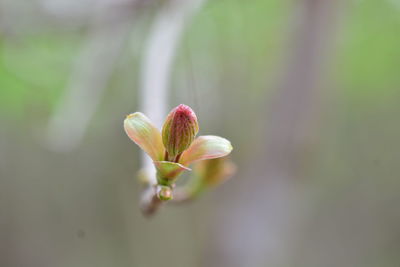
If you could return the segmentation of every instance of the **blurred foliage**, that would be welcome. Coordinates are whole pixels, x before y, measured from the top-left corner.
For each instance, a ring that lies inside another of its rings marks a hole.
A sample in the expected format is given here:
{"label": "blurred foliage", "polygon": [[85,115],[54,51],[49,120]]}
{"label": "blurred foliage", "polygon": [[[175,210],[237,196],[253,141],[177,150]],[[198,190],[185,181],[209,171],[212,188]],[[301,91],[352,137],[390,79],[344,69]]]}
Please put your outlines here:
{"label": "blurred foliage", "polygon": [[54,106],[69,76],[71,69],[71,63],[76,56],[77,50],[78,40],[75,35],[47,33],[42,33],[38,35],[28,36],[18,36],[8,40],[3,38],[0,48],[1,49],[0,66],[0,104],[2,111],[13,117],[20,117],[32,103],[39,103],[43,108]]}
{"label": "blurred foliage", "polygon": [[[264,160],[254,157],[266,138],[261,128],[265,126],[265,103],[270,89],[274,87],[289,46],[287,39],[297,1],[263,0],[246,1],[236,0],[210,0],[194,18],[184,37],[173,72],[171,106],[181,103],[192,105],[202,124],[201,134],[215,132],[230,139],[234,145],[233,159],[238,165],[239,175],[228,182],[227,186],[190,206],[169,209],[154,221],[145,221],[137,211],[137,200],[140,189],[133,177],[139,167],[138,152],[121,130],[124,115],[135,110],[138,68],[152,13],[134,26],[131,43],[121,57],[99,110],[83,144],[73,153],[64,155],[50,152],[28,133],[38,121],[47,119],[58,102],[69,80],[76,59],[87,34],[86,24],[72,23],[63,18],[55,22],[54,28],[39,23],[31,33],[2,30],[0,37],[0,118],[17,124],[9,130],[0,126],[0,177],[6,181],[1,196],[11,201],[0,201],[1,217],[5,219],[3,231],[15,250],[34,258],[47,249],[55,262],[62,261],[61,266],[121,266],[158,266],[163,259],[168,259],[171,266],[201,266],[203,254],[214,255],[207,250],[218,226],[218,216],[229,207],[232,196],[240,195],[241,190],[252,185],[252,170]],[[303,202],[313,212],[296,211],[308,218],[295,237],[297,244],[293,258],[303,260],[291,266],[342,266],[346,255],[359,263],[346,266],[396,266],[399,261],[398,170],[400,129],[398,124],[400,89],[400,0],[354,0],[345,2],[333,65],[326,90],[330,101],[323,109],[321,132],[317,133],[315,161],[308,180],[299,182],[306,185]],[[31,17],[22,20],[33,21],[40,16],[32,6],[21,13]],[[26,119],[26,114],[30,115],[28,124],[19,124]],[[173,247],[163,245],[173,240]],[[13,260],[20,257],[8,253]],[[63,23],[72,24],[62,28]],[[37,239],[43,247],[37,246]]]}
{"label": "blurred foliage", "polygon": [[337,59],[337,65],[338,71],[337,76],[338,86],[343,89],[346,95],[355,97],[362,101],[367,100],[379,100],[384,101],[391,97],[398,92],[398,85],[400,81],[400,75],[398,75],[398,68],[400,60],[400,5],[395,5],[394,1],[365,0],[363,1],[353,1],[349,3],[349,10],[347,10],[343,24],[343,35],[339,37],[339,56]]}
{"label": "blurred foliage", "polygon": [[[183,44],[182,55],[189,49],[196,52],[196,59],[205,56],[218,56],[221,60],[216,60],[219,69],[234,68],[229,62],[241,62],[247,69],[246,91],[262,91],[268,69],[272,68],[285,50],[283,47],[286,31],[284,27],[289,9],[288,1],[254,1],[247,3],[240,1],[209,1],[202,12],[196,16]],[[400,25],[399,6],[393,1],[364,0],[349,2],[343,23],[345,28],[339,39],[339,52],[337,56],[336,80],[344,94],[358,98],[390,97],[398,91],[396,85],[400,80],[398,73],[398,63],[400,59],[400,36],[399,31]],[[51,30],[29,35],[4,37],[0,39],[0,110],[10,116],[20,116],[31,102],[39,102],[42,107],[53,107],[65,85],[71,71],[72,63],[77,55],[84,31],[77,29],[57,32]]]}

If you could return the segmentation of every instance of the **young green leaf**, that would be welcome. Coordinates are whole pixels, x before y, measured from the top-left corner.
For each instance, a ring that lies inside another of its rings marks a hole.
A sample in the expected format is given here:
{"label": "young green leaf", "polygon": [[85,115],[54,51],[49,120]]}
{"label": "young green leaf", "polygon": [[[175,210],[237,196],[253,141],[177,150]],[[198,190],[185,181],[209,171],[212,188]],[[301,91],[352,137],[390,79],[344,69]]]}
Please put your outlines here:
{"label": "young green leaf", "polygon": [[160,132],[151,122],[145,115],[139,112],[138,112],[128,115],[124,122],[124,128],[127,134],[130,138],[133,141],[143,150],[155,161],[163,160],[164,154],[165,152]]}

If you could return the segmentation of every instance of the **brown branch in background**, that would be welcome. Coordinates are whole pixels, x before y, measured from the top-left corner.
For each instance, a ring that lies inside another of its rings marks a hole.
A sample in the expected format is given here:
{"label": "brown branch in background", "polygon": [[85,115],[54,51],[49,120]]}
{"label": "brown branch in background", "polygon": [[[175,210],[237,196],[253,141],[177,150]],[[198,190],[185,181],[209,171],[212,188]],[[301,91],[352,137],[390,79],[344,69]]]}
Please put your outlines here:
{"label": "brown branch in background", "polygon": [[341,1],[323,0],[303,0],[296,3],[296,16],[293,25],[296,29],[288,42],[293,46],[289,51],[288,59],[275,96],[268,104],[267,119],[266,144],[262,153],[258,158],[263,160],[244,176],[253,178],[246,183],[252,185],[244,187],[240,194],[229,201],[231,209],[224,208],[223,217],[218,219],[224,222],[217,223],[218,227],[215,234],[217,240],[212,239],[208,250],[210,262],[206,266],[284,266],[291,265],[287,257],[290,253],[288,244],[294,239],[297,231],[293,227],[297,212],[295,208],[298,204],[299,190],[295,185],[295,181],[304,178],[306,166],[305,156],[312,150],[318,130],[318,123],[322,98],[321,85],[333,51]]}

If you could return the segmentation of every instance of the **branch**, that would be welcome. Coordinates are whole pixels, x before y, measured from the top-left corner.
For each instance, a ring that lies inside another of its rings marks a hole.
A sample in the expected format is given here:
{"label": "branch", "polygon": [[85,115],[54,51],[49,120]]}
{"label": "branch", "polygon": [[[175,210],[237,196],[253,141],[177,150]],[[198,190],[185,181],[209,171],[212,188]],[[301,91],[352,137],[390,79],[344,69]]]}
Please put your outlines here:
{"label": "branch", "polygon": [[[211,239],[208,250],[210,262],[205,265],[228,266],[248,266],[267,265],[267,259],[270,265],[281,266],[290,265],[291,259],[287,256],[298,233],[296,226],[299,203],[299,188],[294,185],[295,180],[305,177],[306,152],[312,151],[315,138],[310,140],[318,131],[318,116],[321,112],[323,97],[322,93],[323,76],[330,64],[335,50],[335,37],[340,25],[340,13],[342,1],[320,0],[302,0],[297,3],[295,12],[298,16],[295,21],[296,31],[292,33],[289,43],[293,44],[282,75],[277,94],[268,107],[268,126],[265,132],[265,145],[262,145],[263,152],[257,155],[259,162],[254,163],[246,175],[252,178],[251,186],[243,187],[237,197],[229,199],[230,209],[224,208],[215,233],[216,239]],[[257,207],[262,205],[262,213]],[[240,246],[237,246],[237,240],[240,240]],[[213,255],[224,256],[212,258]],[[269,238],[258,238],[265,235]]]}

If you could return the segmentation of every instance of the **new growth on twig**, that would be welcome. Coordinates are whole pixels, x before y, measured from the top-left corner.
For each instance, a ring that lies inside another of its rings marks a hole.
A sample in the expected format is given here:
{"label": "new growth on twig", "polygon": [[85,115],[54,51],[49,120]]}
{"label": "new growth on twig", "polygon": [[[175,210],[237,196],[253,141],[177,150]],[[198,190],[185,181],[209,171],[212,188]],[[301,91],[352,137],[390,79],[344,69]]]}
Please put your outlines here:
{"label": "new growth on twig", "polygon": [[[141,209],[145,215],[152,215],[159,207],[163,203],[174,199],[174,192],[178,192],[175,202],[182,202],[197,196],[206,189],[220,184],[232,175],[234,171],[234,166],[226,157],[232,150],[231,144],[227,139],[217,136],[208,135],[196,137],[199,130],[197,117],[192,109],[188,106],[181,104],[172,110],[168,115],[164,123],[161,133],[145,115],[139,112],[128,115],[124,122],[124,128],[129,138],[137,144],[143,151],[149,155],[152,160],[156,170],[156,185],[150,181],[154,180],[143,171],[140,172],[139,178],[146,183],[147,187],[142,196],[141,203]],[[177,189],[175,184],[181,174],[186,171],[191,171],[190,164],[197,163],[188,184]]]}

